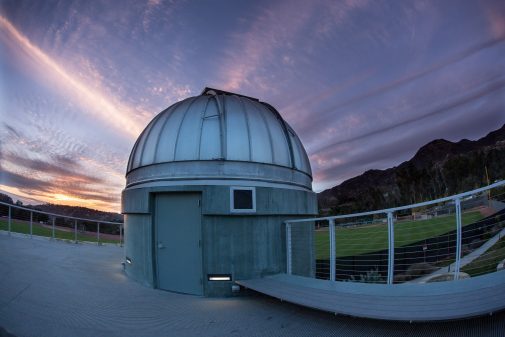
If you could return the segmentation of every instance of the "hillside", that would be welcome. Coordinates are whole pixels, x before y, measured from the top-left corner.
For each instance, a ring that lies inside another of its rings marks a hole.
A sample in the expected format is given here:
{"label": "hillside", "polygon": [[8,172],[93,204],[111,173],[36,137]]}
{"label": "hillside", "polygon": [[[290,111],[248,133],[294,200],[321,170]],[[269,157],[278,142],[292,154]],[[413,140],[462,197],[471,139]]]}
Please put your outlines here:
{"label": "hillside", "polygon": [[[96,210],[83,207],[75,206],[71,206],[52,204],[42,204],[38,205],[21,205],[24,207],[38,210],[51,213],[81,218],[115,222],[123,222],[123,215],[118,213],[106,212]],[[0,193],[0,201],[7,203],[14,204],[12,198],[5,194]]]}
{"label": "hillside", "polygon": [[425,145],[418,150],[414,157],[398,166],[384,170],[370,170],[361,175],[345,181],[341,184],[318,194],[319,209],[331,209],[330,213],[348,213],[352,212],[379,209],[414,203],[450,195],[487,185],[486,168],[491,182],[498,180],[505,179],[505,124],[501,128],[476,141],[472,141],[465,139],[458,142],[452,142],[442,139],[435,140]]}
{"label": "hillside", "polygon": [[71,206],[52,204],[43,204],[39,205],[33,206],[33,208],[43,211],[58,214],[82,218],[115,222],[123,222],[123,215],[118,213],[106,212],[96,210],[84,207],[75,206]]}

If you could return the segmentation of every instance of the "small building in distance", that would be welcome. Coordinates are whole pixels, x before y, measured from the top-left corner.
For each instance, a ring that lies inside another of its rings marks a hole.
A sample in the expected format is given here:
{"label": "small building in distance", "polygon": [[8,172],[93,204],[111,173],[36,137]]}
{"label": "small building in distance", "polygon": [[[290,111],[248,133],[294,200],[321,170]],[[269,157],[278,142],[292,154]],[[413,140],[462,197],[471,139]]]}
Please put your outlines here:
{"label": "small building in distance", "polygon": [[[317,214],[317,200],[312,188],[312,179],[310,163],[300,139],[275,108],[254,98],[210,88],[206,88],[201,95],[189,98],[174,104],[157,115],[142,132],[134,146],[129,159],[126,176],[126,187],[122,194],[122,212],[125,216],[125,269],[128,276],[148,286],[176,292],[209,296],[225,296],[230,294],[234,280],[255,278],[286,271],[285,220],[310,217]],[[314,266],[306,270],[298,270],[299,274],[314,274]],[[308,230],[299,239],[311,240],[312,231]],[[297,254],[315,254],[312,247]]]}

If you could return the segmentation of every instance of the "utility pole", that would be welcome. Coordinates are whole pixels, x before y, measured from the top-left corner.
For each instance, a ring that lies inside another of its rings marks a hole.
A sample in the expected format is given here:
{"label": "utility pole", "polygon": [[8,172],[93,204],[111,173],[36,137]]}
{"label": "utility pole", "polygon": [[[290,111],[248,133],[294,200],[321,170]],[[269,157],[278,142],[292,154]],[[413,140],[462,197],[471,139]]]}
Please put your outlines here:
{"label": "utility pole", "polygon": [[[485,165],[485,171],[487,183],[487,185],[490,185],[490,181],[487,168],[487,165]],[[490,194],[490,190],[487,191],[488,196],[488,200],[490,200],[491,199]]]}

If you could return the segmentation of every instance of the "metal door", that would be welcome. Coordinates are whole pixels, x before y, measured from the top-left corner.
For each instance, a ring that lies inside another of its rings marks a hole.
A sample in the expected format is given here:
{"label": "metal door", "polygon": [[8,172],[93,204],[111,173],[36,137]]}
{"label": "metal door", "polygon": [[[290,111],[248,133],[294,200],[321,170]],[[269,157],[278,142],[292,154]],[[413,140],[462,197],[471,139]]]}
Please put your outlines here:
{"label": "metal door", "polygon": [[202,276],[201,231],[201,195],[193,193],[165,193],[155,195],[155,243],[157,270],[157,280],[158,288],[183,293],[199,295],[203,295]]}

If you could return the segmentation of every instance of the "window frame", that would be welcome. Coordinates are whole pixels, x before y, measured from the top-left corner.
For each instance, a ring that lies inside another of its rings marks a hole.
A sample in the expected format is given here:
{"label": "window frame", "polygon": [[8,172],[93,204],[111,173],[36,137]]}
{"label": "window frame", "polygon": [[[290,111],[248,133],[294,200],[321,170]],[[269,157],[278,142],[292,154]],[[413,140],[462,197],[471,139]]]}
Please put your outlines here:
{"label": "window frame", "polygon": [[[256,189],[255,187],[235,186],[231,186],[230,189],[230,212],[233,213],[256,213]],[[236,191],[237,190],[243,190],[252,191],[252,208],[248,209],[236,209],[234,203],[234,191]]]}

